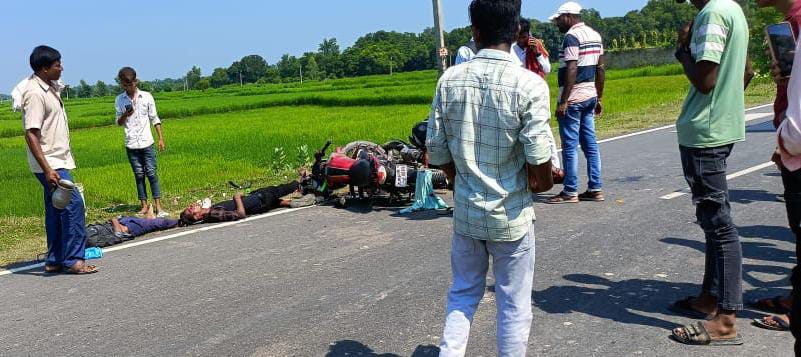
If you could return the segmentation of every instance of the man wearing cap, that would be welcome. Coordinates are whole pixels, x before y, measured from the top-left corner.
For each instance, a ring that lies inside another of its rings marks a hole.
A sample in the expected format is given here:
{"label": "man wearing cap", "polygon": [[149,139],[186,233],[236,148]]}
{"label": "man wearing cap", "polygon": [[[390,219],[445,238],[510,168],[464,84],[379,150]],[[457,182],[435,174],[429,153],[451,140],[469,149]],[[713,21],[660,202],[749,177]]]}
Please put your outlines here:
{"label": "man wearing cap", "polygon": [[77,274],[85,274],[97,272],[96,267],[85,264],[84,255],[86,237],[84,225],[84,202],[76,189],[72,191],[70,202],[64,209],[58,209],[53,206],[51,197],[52,191],[62,179],[72,180],[69,170],[76,168],[70,147],[68,121],[60,95],[61,88],[57,83],[63,70],[60,52],[48,46],[37,46],[30,56],[30,65],[34,72],[22,90],[22,115],[28,152],[28,162],[31,170],[43,186],[44,194],[45,221],[47,237],[47,255],[44,269],[46,273],[54,273],[63,272]]}
{"label": "man wearing cap", "polygon": [[[564,187],[560,193],[550,198],[545,202],[550,204],[573,203],[581,201],[603,201],[600,152],[596,139],[594,124],[594,118],[602,114],[602,100],[605,78],[603,59],[604,52],[601,35],[581,21],[582,6],[574,2],[567,2],[560,7],[550,20],[555,22],[561,32],[566,34],[559,55],[559,67],[558,78],[559,90],[558,107],[556,113],[562,145],[562,164],[564,172]],[[578,167],[577,148],[580,143],[588,164],[588,188],[583,194],[578,194]]]}
{"label": "man wearing cap", "polygon": [[738,345],[744,343],[736,330],[736,311],[743,309],[742,284],[742,249],[739,236],[731,217],[726,175],[726,161],[735,143],[745,140],[744,90],[752,75],[747,57],[749,34],[747,21],[739,4],[732,0],[691,0],[692,4],[700,11],[693,22],[680,32],[675,55],[682,66],[691,86],[676,124],[680,155],[685,178],[692,191],[692,201],[696,208],[696,216],[706,238],[704,275],[700,295],[677,301],[671,306],[671,310],[702,320],[673,330],[673,338],[682,343],[704,345]]}

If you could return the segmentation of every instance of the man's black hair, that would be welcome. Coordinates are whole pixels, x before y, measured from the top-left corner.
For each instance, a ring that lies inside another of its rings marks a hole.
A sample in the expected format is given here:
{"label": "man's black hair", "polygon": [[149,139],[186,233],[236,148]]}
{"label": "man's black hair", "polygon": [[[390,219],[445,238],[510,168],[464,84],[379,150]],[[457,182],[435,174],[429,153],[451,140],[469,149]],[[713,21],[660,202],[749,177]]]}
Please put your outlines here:
{"label": "man's black hair", "polygon": [[131,67],[125,67],[121,68],[118,73],[118,79],[122,81],[122,80],[133,81],[137,79],[137,75],[135,70]]}
{"label": "man's black hair", "polygon": [[521,5],[521,0],[473,0],[469,7],[469,12],[472,25],[477,29],[480,34],[480,41],[483,46],[492,46],[504,43],[510,44],[515,41],[518,35],[518,29]]}
{"label": "man's black hair", "polygon": [[522,17],[519,20],[520,28],[520,32],[518,33],[529,33],[530,31],[531,26],[530,21]]}
{"label": "man's black hair", "polygon": [[33,51],[30,56],[30,65],[34,72],[37,72],[42,69],[46,69],[51,67],[55,63],[61,60],[61,54],[56,50],[48,46],[43,45],[35,47]]}

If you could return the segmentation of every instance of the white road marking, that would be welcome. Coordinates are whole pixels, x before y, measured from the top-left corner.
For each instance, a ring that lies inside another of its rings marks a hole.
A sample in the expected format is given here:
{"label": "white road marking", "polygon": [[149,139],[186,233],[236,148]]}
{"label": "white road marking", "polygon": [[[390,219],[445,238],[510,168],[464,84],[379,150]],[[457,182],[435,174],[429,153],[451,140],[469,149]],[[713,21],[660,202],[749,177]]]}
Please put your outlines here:
{"label": "white road marking", "polygon": [[[770,161],[730,174],[726,176],[726,180],[728,181],[738,177],[746,175],[763,169],[771,166],[776,164]],[[690,193],[688,190],[684,189],[679,191],[673,192],[669,194],[659,197],[661,199],[668,200],[683,196]]]}
{"label": "white road marking", "polygon": [[[242,223],[292,212],[312,207],[312,206],[293,209],[288,209],[260,215],[249,217],[242,220],[212,225],[173,234],[161,237],[138,241],[109,248],[102,250],[107,253],[166,240],[188,235],[195,233],[222,228]],[[599,144],[654,132],[665,129],[675,127],[675,125],[669,125],[637,132],[623,135],[598,141]],[[0,276],[9,275],[20,272],[27,271],[43,267],[45,263],[35,263],[10,269],[0,270]],[[763,118],[771,113],[746,113],[746,121]],[[668,199],[678,197],[687,193],[676,192],[659,198]],[[746,109],[746,112],[772,106],[772,104],[763,105]],[[674,197],[664,198],[671,195],[675,195]],[[755,171],[762,168],[752,170]],[[740,175],[749,173],[747,172]]]}

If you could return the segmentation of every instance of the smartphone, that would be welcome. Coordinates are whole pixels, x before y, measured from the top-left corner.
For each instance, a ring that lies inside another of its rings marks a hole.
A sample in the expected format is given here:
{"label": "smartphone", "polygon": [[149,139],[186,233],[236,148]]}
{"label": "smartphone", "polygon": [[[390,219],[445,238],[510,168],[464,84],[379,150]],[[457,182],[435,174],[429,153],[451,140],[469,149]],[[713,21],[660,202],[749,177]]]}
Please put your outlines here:
{"label": "smartphone", "polygon": [[783,22],[776,24],[768,25],[766,28],[768,42],[770,49],[770,53],[772,57],[779,65],[782,77],[789,77],[792,71],[796,45],[796,41],[790,22]]}
{"label": "smartphone", "polygon": [[126,112],[130,112],[133,111],[133,108],[132,104],[126,104],[125,107]]}

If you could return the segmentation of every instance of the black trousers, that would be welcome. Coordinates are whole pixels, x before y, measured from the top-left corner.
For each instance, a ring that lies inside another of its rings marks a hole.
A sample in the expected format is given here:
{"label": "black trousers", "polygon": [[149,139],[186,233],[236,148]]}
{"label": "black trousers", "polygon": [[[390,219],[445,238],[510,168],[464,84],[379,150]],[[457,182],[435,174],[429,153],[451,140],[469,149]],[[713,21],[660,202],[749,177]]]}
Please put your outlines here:
{"label": "black trousers", "polygon": [[[782,180],[784,185],[785,195],[785,203],[787,212],[789,227],[794,234],[796,239],[796,260],[797,264],[801,261],[801,246],[799,243],[801,236],[801,170],[791,172],[782,168]],[[793,269],[791,279],[793,304],[791,310],[790,319],[791,331],[795,339],[795,352],[797,356],[801,356],[801,269],[796,265]]]}

